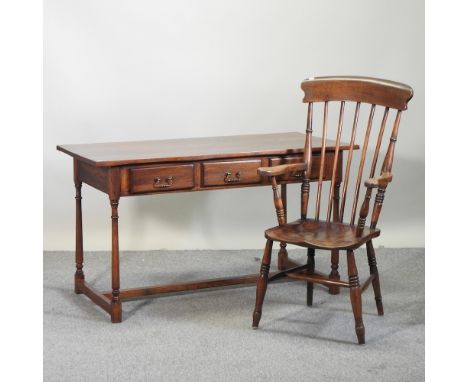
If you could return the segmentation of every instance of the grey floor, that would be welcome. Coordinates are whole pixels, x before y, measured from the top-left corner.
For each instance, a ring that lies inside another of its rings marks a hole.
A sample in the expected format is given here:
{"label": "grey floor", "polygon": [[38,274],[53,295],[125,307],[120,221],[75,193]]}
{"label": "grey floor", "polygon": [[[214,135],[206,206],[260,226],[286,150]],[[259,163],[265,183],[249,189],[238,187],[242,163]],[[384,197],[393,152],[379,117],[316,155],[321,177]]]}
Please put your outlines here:
{"label": "grey floor", "polygon": [[[384,317],[377,316],[371,287],[363,297],[364,322],[366,329],[366,346],[356,345],[353,319],[347,289],[337,296],[329,295],[320,285],[315,288],[314,305],[311,309],[305,305],[305,285],[301,282],[271,283],[267,293],[260,330],[250,329],[255,296],[255,287],[229,288],[125,302],[122,324],[111,324],[108,315],[84,297],[73,293],[74,256],[72,252],[44,252],[44,381],[351,381],[424,381],[424,249],[377,249],[385,313]],[[121,287],[125,288],[186,280],[258,272],[261,251],[246,250],[242,251],[178,251],[122,252],[121,257]],[[98,290],[108,290],[110,283],[110,254],[103,252],[85,253],[85,276]],[[362,281],[368,273],[366,255],[359,251],[358,262]],[[317,269],[329,270],[329,255],[317,253]],[[303,250],[291,250],[291,258],[305,261]],[[345,260],[343,256],[341,274],[346,275]]]}

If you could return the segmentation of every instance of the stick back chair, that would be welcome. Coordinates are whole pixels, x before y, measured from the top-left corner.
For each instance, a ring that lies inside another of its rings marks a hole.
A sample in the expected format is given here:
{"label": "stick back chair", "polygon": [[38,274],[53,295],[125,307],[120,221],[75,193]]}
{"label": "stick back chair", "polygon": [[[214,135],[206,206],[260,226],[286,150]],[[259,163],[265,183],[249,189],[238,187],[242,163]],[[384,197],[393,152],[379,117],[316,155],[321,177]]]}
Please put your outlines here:
{"label": "stick back chair", "polygon": [[[330,287],[344,287],[350,289],[350,298],[355,321],[355,329],[359,344],[365,344],[365,330],[362,318],[362,306],[361,295],[372,283],[378,314],[384,315],[377,265],[372,240],[381,234],[377,226],[387,186],[392,180],[392,167],[395,148],[402,111],[407,110],[407,104],[413,95],[413,91],[408,85],[370,77],[338,77],[319,77],[303,81],[301,87],[305,94],[303,102],[308,104],[304,157],[303,162],[299,163],[259,168],[258,173],[271,178],[278,225],[265,231],[266,244],[257,285],[255,309],[253,315],[253,327],[258,328],[268,282],[284,277],[301,280],[307,283],[306,303],[311,307],[313,300],[313,284],[318,283]],[[301,188],[301,219],[290,223],[286,222],[285,213],[276,177],[292,172],[303,172],[303,180]],[[269,272],[273,242],[282,242],[307,248],[307,264],[278,273],[269,278]],[[348,282],[325,276],[315,270],[315,249],[346,251],[347,257]],[[333,103],[339,110],[336,132],[336,144],[333,157],[333,171],[325,208],[321,208],[324,175],[326,138],[329,122],[329,109]],[[359,279],[354,250],[366,244],[370,276],[361,286]],[[316,104],[323,105],[320,130],[322,134],[320,156],[312,154],[312,135],[314,122],[314,109],[318,108]],[[312,164],[315,159],[319,161],[319,178],[316,184],[315,213],[314,218],[307,218]],[[396,114],[389,135],[389,141],[379,176],[375,173],[389,113]],[[340,147],[344,125],[350,127],[350,149],[347,154],[344,177],[342,177]],[[382,117],[376,140],[374,154],[368,153],[373,122],[378,107]],[[362,148],[357,145],[359,114],[366,106],[369,110],[369,115],[364,124]],[[348,102],[352,103],[354,111],[352,121],[349,125],[344,123],[345,107]],[[369,168],[369,177],[364,181],[365,191],[358,213],[358,208],[365,168]],[[366,224],[374,188],[376,192],[369,225]],[[337,183],[343,180],[340,205]],[[345,218],[346,206],[350,212],[349,220]],[[347,197],[352,195],[352,203],[346,204]],[[354,187],[347,191],[353,182],[351,178],[355,178]],[[352,165],[358,169],[351,172]],[[370,160],[366,167],[366,159]]]}

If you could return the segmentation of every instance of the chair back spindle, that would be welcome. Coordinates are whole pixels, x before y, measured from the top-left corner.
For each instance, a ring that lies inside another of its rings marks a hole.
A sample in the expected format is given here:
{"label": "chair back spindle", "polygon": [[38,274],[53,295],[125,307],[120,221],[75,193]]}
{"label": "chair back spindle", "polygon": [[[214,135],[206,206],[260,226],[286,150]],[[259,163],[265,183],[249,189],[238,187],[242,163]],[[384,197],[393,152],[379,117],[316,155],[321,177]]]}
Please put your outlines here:
{"label": "chair back spindle", "polygon": [[275,211],[276,209],[278,224],[282,225],[286,224],[286,216],[285,211],[282,200],[280,191],[275,177],[273,177],[272,180],[272,186],[274,199]]}
{"label": "chair back spindle", "polygon": [[333,165],[332,176],[329,193],[327,215],[327,221],[330,222],[332,209],[333,195],[334,197],[336,179],[337,167],[338,163],[339,149],[341,145],[341,135],[343,123],[344,110],[345,106],[345,102],[341,100],[340,112],[335,145]]}
{"label": "chair back spindle", "polygon": [[327,130],[328,106],[328,101],[325,101],[324,106],[323,116],[322,135],[321,149],[320,160],[320,164],[319,177],[317,185],[316,206],[316,212],[315,219],[319,221],[321,199],[321,195],[323,179],[325,164],[326,142]]}
{"label": "chair back spindle", "polygon": [[350,222],[351,225],[354,225],[356,213],[357,205],[358,203],[361,184],[363,172],[367,151],[371,129],[375,112],[376,105],[372,104],[368,120],[365,136],[364,143],[362,148],[356,184],[355,189]]}
{"label": "chair back spindle", "polygon": [[[401,109],[397,113],[391,135],[390,140],[389,146],[382,166],[381,175],[391,173],[393,162],[395,146],[397,139],[398,132],[401,116]],[[375,199],[371,221],[370,228],[376,228],[385,195],[386,187],[378,187],[377,193]]]}
{"label": "chair back spindle", "polygon": [[306,129],[306,135],[304,153],[304,161],[306,164],[306,169],[304,172],[304,176],[303,181],[301,187],[301,219],[305,220],[307,217],[307,213],[309,197],[310,186],[310,182],[312,167],[312,135],[313,107],[313,103],[309,103],[308,106],[307,122]]}
{"label": "chair back spindle", "polygon": [[[378,159],[381,144],[385,128],[389,110],[386,106],[384,113],[381,124],[374,154],[371,166],[370,174],[369,178],[373,178],[375,174],[375,170]],[[360,214],[358,222],[358,233],[361,233],[364,228],[366,220],[369,210],[369,205],[372,195],[372,188],[367,188],[364,198],[364,200],[361,206]]]}
{"label": "chair back spindle", "polygon": [[[339,221],[343,223],[344,212],[346,201],[347,191],[351,166],[352,159],[354,150],[350,149],[348,155],[346,166],[345,174],[341,198],[341,204],[339,214]],[[354,116],[352,129],[350,143],[350,148],[354,148],[354,144],[356,135],[356,129],[359,119],[359,115],[361,102],[357,102],[356,105]]]}

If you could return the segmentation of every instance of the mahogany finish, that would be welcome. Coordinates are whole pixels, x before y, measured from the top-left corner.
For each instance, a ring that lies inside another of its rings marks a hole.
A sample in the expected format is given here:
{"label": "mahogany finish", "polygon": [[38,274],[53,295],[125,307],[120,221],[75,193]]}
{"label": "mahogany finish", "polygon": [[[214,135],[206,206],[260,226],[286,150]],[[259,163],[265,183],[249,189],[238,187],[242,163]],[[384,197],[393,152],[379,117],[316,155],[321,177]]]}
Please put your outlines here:
{"label": "mahogany finish", "polygon": [[[162,163],[186,161],[194,161],[218,159],[241,158],[259,156],[270,156],[290,154],[303,154],[303,133],[293,132],[288,133],[260,134],[179,139],[143,141],[83,144],[59,145],[57,149],[91,165],[101,167],[124,166],[134,164]],[[330,150],[334,149],[334,140],[326,142]],[[345,150],[349,149],[349,145],[345,144],[340,147]]]}
{"label": "mahogany finish", "polygon": [[[267,166],[271,163],[292,163],[292,169],[297,169],[301,177],[289,176],[276,182],[276,191],[283,204],[282,221],[286,223],[286,187],[288,183],[302,182],[302,165],[293,164],[302,159],[304,135],[300,133],[283,133],[279,134],[247,135],[239,136],[139,142],[106,143],[81,145],[63,145],[56,148],[73,156],[76,209],[76,252],[75,293],[83,294],[110,314],[112,323],[122,322],[122,301],[130,299],[168,293],[203,289],[224,286],[254,284],[257,280],[257,275],[252,275],[183,282],[170,285],[160,285],[126,289],[121,289],[120,280],[118,209],[121,197],[178,192],[188,192],[243,187],[250,187],[271,185],[270,177],[257,172],[258,168]],[[98,292],[86,283],[83,268],[83,229],[82,225],[81,190],[83,182],[109,195],[111,219],[111,291]],[[281,248],[278,254],[278,266],[280,270],[296,266],[288,257],[285,243],[281,243]],[[336,146],[334,141],[327,140],[326,154],[333,158]],[[342,152],[351,146],[342,143],[339,148],[339,161],[337,169],[341,169]],[[324,179],[331,179],[333,167],[327,164],[324,173]],[[311,180],[315,182],[319,168],[314,164],[311,168]],[[320,151],[314,150],[312,155],[319,155]]]}
{"label": "mahogany finish", "polygon": [[[271,163],[271,167],[258,169],[260,174],[270,177],[273,189],[274,203],[278,219],[278,226],[265,230],[267,242],[257,285],[257,296],[253,319],[253,327],[257,329],[261,316],[262,306],[268,282],[283,277],[307,281],[307,305],[313,305],[313,283],[320,283],[331,288],[329,293],[336,294],[340,287],[350,288],[350,298],[355,321],[355,330],[359,344],[365,344],[365,330],[362,317],[362,293],[372,284],[374,291],[378,314],[383,316],[383,310],[378,271],[372,239],[380,235],[380,230],[376,228],[383,204],[386,189],[393,177],[391,172],[395,148],[402,113],[413,95],[413,90],[407,85],[385,80],[363,77],[320,77],[303,81],[301,87],[305,94],[303,101],[308,104],[306,132],[303,158],[288,164]],[[291,244],[309,248],[306,267],[295,266],[268,279],[268,273],[271,257],[271,248],[273,241],[279,241],[280,245]],[[296,175],[300,169],[304,172],[301,190],[301,219],[288,223],[284,217],[284,205],[277,189],[277,178],[287,179],[287,173]],[[354,250],[366,244],[370,276],[361,287],[356,265]],[[315,271],[315,249],[332,250],[332,270],[328,278]],[[388,118],[393,108],[395,117],[380,175],[375,174]],[[334,151],[328,147],[326,139],[329,132],[331,103],[339,102]],[[361,151],[355,153],[357,132],[359,128],[359,117],[363,103],[370,104]],[[382,118],[375,143],[372,160],[368,154],[374,118],[378,107],[383,107]],[[314,177],[314,168],[318,168],[314,218],[307,218],[310,189],[310,182]],[[354,150],[348,150],[344,178],[341,173],[344,152],[341,148],[341,135],[350,127],[350,145]],[[340,250],[346,251],[348,276],[348,282],[339,280],[338,259]],[[318,104],[323,104],[319,128],[322,136],[321,140],[312,138],[316,109],[320,109]],[[354,102],[353,123],[348,127],[343,123],[348,101]],[[354,183],[354,188],[349,221],[345,220],[346,203],[349,185]],[[322,195],[324,191],[323,182],[326,178],[326,173],[331,176],[327,195]],[[355,183],[351,178],[353,162],[357,166]],[[363,180],[366,191],[361,199],[361,187]],[[377,190],[372,208],[371,203],[373,189]],[[372,210],[370,224],[366,226],[367,217]],[[366,169],[370,168],[368,177],[363,179]],[[353,160],[354,153],[358,155],[357,162]],[[366,167],[366,159],[370,160],[369,167]],[[341,181],[343,185],[340,197]]]}

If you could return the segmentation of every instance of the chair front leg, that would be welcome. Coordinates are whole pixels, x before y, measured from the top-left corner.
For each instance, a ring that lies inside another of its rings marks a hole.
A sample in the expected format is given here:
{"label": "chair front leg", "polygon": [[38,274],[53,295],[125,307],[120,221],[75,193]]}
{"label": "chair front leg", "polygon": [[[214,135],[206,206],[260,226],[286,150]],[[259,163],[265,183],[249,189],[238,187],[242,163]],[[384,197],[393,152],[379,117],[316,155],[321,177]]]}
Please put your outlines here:
{"label": "chair front leg", "polygon": [[262,312],[262,307],[267,288],[269,271],[271,260],[271,256],[273,241],[271,240],[267,240],[261,265],[259,277],[257,281],[256,296],[256,300],[255,309],[253,315],[253,322],[252,326],[254,329],[258,328],[259,322],[261,318]]}
{"label": "chair front leg", "polygon": [[359,282],[358,272],[356,266],[354,252],[351,250],[347,250],[347,255],[348,275],[350,287],[350,298],[352,306],[354,316],[355,320],[355,329],[359,344],[365,344],[365,330],[362,318],[362,307],[361,290]]}

